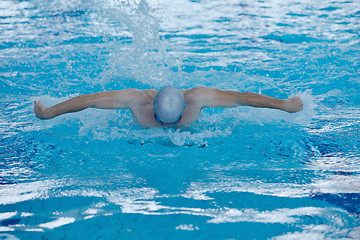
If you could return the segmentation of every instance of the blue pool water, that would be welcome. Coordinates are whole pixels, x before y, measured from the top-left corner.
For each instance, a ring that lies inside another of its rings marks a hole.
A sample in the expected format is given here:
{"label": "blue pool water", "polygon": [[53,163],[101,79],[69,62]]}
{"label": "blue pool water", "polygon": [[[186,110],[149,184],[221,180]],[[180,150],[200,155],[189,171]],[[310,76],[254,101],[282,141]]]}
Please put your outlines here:
{"label": "blue pool water", "polygon": [[[0,239],[360,239],[360,93],[360,1],[320,0],[211,1],[169,0],[129,1],[33,0],[29,1],[1,0],[0,5],[0,184]],[[143,129],[134,122],[129,111],[90,109],[44,121],[37,120],[32,111],[34,100],[41,100],[49,106],[80,94],[128,88],[160,88],[170,83],[183,88],[206,86],[229,90],[250,91],[279,98],[300,95],[304,103],[304,110],[294,115],[275,110],[244,107],[225,109],[205,109],[199,120],[183,129]]]}

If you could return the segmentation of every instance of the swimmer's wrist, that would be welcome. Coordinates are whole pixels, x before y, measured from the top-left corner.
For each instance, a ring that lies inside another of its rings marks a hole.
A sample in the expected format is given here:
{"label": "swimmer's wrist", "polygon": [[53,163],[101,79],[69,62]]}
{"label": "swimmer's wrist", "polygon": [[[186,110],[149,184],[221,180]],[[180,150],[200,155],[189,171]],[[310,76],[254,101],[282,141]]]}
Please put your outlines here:
{"label": "swimmer's wrist", "polygon": [[55,116],[51,116],[51,115],[47,110],[49,109],[45,109],[40,113],[36,113],[36,117],[42,120],[45,120],[53,118]]}
{"label": "swimmer's wrist", "polygon": [[272,100],[270,101],[268,106],[266,107],[277,109],[284,111],[288,111],[288,104],[287,99],[280,99],[272,98]]}
{"label": "swimmer's wrist", "polygon": [[52,109],[52,107],[48,108],[47,109],[46,107],[45,112],[46,119],[51,119],[61,114],[58,114],[55,112],[56,111]]}
{"label": "swimmer's wrist", "polygon": [[279,100],[280,102],[279,107],[280,105],[279,109],[285,111],[289,111],[289,104],[288,99],[283,99]]}
{"label": "swimmer's wrist", "polygon": [[277,99],[276,106],[273,108],[276,108],[280,110],[285,111],[290,113],[293,112],[292,107],[292,105],[290,101],[288,100],[290,99]]}

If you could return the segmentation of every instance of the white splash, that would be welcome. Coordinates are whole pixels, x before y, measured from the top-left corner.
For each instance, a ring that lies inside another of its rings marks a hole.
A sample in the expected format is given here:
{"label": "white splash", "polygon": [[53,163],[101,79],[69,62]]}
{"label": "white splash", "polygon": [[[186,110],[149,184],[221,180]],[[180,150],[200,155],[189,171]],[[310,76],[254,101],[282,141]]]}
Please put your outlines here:
{"label": "white splash", "polygon": [[252,209],[244,209],[240,210],[236,209],[228,209],[226,208],[207,222],[214,223],[218,223],[241,222],[253,222],[270,223],[274,223],[289,224],[299,222],[301,216],[320,216],[329,211],[329,210],[323,208],[307,207],[302,208],[288,209],[286,208],[282,209],[278,209],[271,211],[259,211]]}
{"label": "white splash", "polygon": [[192,225],[194,224],[182,224],[180,225],[175,227],[176,230],[181,230],[190,231],[199,230],[199,227],[197,226]]}
{"label": "white splash", "polygon": [[65,225],[75,222],[75,218],[69,217],[60,217],[60,218],[55,220],[51,222],[40,224],[39,223],[39,227],[45,228],[52,229]]}
{"label": "white splash", "polygon": [[16,210],[15,212],[8,212],[0,213],[0,220],[8,219],[13,217],[13,216],[17,215],[17,214]]}
{"label": "white splash", "polygon": [[42,197],[46,197],[49,190],[58,187],[62,185],[61,181],[46,180],[44,181],[40,181],[25,183],[19,183],[15,185],[9,185],[5,186],[0,189],[0,204],[12,204]]}

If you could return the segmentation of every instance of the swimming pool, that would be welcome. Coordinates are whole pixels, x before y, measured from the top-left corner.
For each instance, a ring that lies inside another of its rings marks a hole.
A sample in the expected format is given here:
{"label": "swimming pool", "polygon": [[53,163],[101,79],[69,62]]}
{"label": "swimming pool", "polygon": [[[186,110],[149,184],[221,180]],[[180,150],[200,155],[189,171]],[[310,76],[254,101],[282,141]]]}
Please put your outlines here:
{"label": "swimming pool", "polygon": [[[0,159],[0,239],[360,239],[360,188],[360,128],[359,59],[360,2],[356,1],[233,1],[172,1],[168,0],[130,1],[93,0],[15,1],[0,1],[0,83],[1,105],[0,126],[1,132]],[[281,98],[298,95],[304,100],[304,111],[294,114],[267,109],[240,108],[204,110],[199,120],[184,129],[143,129],[134,122],[129,111],[116,111],[89,109],[82,112],[65,115],[46,121],[36,119],[32,111],[33,101],[42,99],[44,105],[51,105],[80,94],[127,88],[158,89],[169,84],[184,88],[207,86],[230,90],[251,91]]]}

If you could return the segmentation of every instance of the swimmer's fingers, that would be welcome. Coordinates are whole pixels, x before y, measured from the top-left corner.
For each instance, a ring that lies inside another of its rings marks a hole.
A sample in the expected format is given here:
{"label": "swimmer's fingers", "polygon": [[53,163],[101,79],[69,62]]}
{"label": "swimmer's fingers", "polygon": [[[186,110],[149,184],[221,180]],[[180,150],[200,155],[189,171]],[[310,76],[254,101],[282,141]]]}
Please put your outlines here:
{"label": "swimmer's fingers", "polygon": [[34,108],[42,105],[42,101],[41,100],[39,101],[34,101]]}
{"label": "swimmer's fingers", "polygon": [[40,101],[34,101],[34,109],[35,107],[40,108],[46,108],[42,103],[41,99]]}

